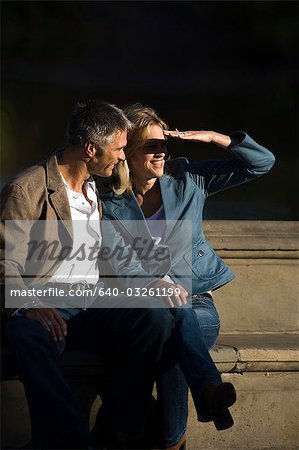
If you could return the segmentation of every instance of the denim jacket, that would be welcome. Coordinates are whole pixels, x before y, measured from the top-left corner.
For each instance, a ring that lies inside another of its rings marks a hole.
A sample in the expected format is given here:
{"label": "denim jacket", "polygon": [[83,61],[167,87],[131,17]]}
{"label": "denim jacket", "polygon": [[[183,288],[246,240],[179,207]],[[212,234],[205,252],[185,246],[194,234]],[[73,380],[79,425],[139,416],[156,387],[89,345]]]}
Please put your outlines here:
{"label": "denim jacket", "polygon": [[[161,275],[168,274],[172,280],[186,287],[190,293],[190,286],[185,285],[183,273],[187,273],[183,266],[188,267],[192,282],[192,293],[197,294],[216,289],[232,280],[235,276],[230,269],[216,253],[204,236],[202,220],[203,208],[207,197],[218,192],[253,180],[267,173],[271,168],[275,161],[273,154],[264,147],[258,144],[244,132],[235,132],[231,134],[232,143],[228,149],[235,158],[222,160],[209,160],[191,163],[184,157],[169,160],[166,164],[166,173],[159,180],[165,215],[167,225],[159,245],[169,250],[167,265],[163,259],[163,267],[148,267],[142,262],[142,266],[148,273]],[[144,242],[150,242],[151,236],[144,215],[133,193],[120,196],[102,186],[100,190],[103,203],[103,219],[113,221],[128,244],[132,243],[137,234],[145,237]],[[173,231],[176,221],[187,221],[192,224],[189,228],[190,235],[183,239],[172,239]],[[114,268],[117,275],[117,263]],[[187,245],[188,239],[192,244]],[[159,266],[159,261],[154,263]]]}

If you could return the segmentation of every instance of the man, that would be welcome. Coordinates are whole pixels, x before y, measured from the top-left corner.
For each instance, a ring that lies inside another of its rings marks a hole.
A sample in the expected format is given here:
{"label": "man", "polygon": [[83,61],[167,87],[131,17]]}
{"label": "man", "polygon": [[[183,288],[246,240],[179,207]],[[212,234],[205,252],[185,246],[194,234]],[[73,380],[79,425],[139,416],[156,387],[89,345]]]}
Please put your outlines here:
{"label": "man", "polygon": [[[1,254],[2,276],[5,272],[6,292],[6,306],[11,312],[8,324],[8,336],[17,356],[20,378],[24,385],[31,417],[33,444],[34,448],[87,448],[89,444],[89,434],[60,366],[59,354],[66,344],[94,351],[104,357],[108,356],[113,360],[100,417],[103,426],[114,430],[124,437],[139,435],[142,431],[154,381],[156,365],[161,355],[162,349],[171,332],[173,320],[167,309],[161,310],[153,309],[156,300],[143,298],[143,308],[134,308],[138,299],[126,299],[126,308],[118,308],[121,304],[121,298],[101,298],[101,307],[93,308],[100,268],[96,257],[86,256],[86,248],[99,251],[101,240],[100,220],[101,210],[99,196],[91,176],[110,177],[116,164],[125,159],[124,150],[129,122],[119,108],[106,103],[93,100],[77,105],[69,120],[66,148],[55,153],[48,160],[31,167],[8,183],[3,189],[1,205],[1,249],[5,248],[5,254]],[[128,263],[124,268],[125,275],[136,272],[136,265]],[[80,296],[83,289],[95,292],[92,297]],[[123,245],[120,236],[115,235],[114,239],[119,241],[119,246]]]}

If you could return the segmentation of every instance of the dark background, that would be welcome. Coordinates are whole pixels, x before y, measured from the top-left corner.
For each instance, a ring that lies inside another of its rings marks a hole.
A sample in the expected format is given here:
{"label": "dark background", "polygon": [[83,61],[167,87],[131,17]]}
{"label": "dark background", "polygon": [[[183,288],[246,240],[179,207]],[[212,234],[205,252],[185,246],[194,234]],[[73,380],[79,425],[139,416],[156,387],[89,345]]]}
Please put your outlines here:
{"label": "dark background", "polygon": [[[298,216],[297,181],[299,177],[296,94],[296,64],[298,56],[298,3],[287,1],[218,2],[214,1],[116,2],[62,1],[42,2],[2,1],[2,113],[1,117],[2,133],[1,183],[26,166],[45,157],[56,148],[63,145],[67,118],[76,100],[88,97],[100,97],[121,107],[138,101],[157,109],[173,128],[186,129],[210,129],[226,133],[236,130],[245,130],[260,143],[271,149],[277,157],[276,165],[270,174],[253,183],[219,194],[209,200],[205,213],[206,218],[226,219],[296,220]],[[224,150],[204,144],[172,142],[169,149],[173,155],[186,155],[190,160],[227,157]]]}

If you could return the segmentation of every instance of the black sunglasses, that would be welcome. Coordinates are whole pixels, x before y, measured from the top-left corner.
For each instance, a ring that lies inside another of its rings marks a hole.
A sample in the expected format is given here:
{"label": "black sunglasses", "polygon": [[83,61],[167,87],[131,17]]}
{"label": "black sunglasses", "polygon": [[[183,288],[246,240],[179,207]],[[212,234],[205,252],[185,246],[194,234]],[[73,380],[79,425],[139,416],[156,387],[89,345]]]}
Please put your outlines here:
{"label": "black sunglasses", "polygon": [[146,154],[165,153],[166,157],[168,154],[167,144],[166,140],[162,139],[150,139],[146,141],[142,147],[143,152]]}

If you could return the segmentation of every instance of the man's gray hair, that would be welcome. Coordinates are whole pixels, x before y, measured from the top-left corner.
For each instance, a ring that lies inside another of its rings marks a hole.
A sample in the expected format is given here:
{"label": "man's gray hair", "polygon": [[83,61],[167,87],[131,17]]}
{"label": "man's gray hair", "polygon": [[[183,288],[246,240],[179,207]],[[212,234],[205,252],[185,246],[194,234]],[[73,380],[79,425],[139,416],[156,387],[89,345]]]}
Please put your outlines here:
{"label": "man's gray hair", "polygon": [[131,129],[131,124],[125,115],[123,111],[114,105],[98,100],[93,99],[83,102],[78,102],[70,117],[67,129],[67,146],[84,147],[87,143],[92,142],[99,145],[100,149],[104,147],[113,139],[116,131],[127,131]]}

